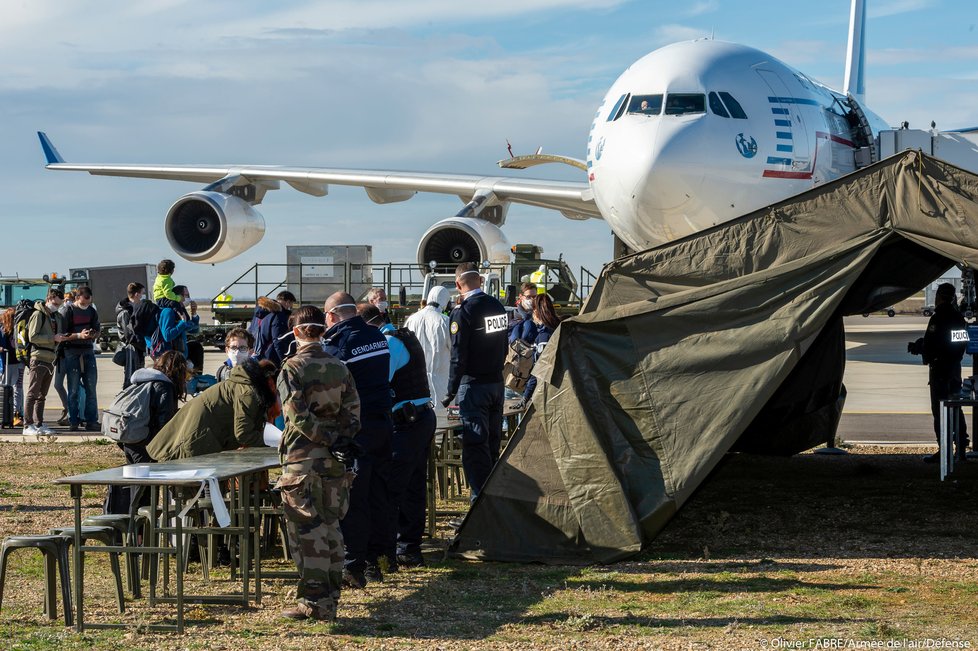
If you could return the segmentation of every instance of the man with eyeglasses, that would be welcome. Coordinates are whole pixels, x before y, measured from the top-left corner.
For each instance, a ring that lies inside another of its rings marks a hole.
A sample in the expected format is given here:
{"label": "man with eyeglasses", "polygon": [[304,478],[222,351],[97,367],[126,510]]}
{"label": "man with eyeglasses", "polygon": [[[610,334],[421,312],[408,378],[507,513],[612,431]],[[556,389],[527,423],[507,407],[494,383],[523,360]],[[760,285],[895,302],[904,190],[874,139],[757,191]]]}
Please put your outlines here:
{"label": "man with eyeglasses", "polygon": [[215,373],[216,380],[220,382],[227,378],[234,367],[253,357],[254,338],[245,328],[234,328],[226,334],[225,349],[227,357]]}

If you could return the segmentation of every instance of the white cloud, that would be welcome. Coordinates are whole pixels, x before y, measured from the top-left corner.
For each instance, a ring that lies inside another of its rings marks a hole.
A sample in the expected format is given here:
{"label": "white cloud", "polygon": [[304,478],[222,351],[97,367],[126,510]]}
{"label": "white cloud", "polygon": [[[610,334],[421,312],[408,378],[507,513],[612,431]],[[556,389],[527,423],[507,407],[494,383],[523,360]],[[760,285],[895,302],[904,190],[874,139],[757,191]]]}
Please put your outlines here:
{"label": "white cloud", "polygon": [[885,0],[881,2],[867,2],[867,16],[870,18],[877,18],[924,10],[934,6],[935,0]]}
{"label": "white cloud", "polygon": [[704,28],[694,27],[678,24],[668,24],[657,27],[654,31],[654,39],[656,43],[663,45],[675,42],[691,40],[710,36],[710,31]]}
{"label": "white cloud", "polygon": [[687,16],[696,16],[716,12],[719,8],[719,0],[701,0],[696,2],[695,2],[684,11]]}

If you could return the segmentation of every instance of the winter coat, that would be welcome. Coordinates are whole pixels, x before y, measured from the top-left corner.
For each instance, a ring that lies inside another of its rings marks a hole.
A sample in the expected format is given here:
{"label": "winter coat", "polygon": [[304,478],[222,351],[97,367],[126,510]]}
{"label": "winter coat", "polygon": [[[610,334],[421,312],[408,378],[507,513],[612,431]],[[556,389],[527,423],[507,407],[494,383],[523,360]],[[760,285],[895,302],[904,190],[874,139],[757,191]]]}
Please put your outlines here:
{"label": "winter coat", "polygon": [[36,360],[41,363],[51,364],[55,361],[57,345],[54,340],[54,335],[58,333],[62,327],[61,320],[57,315],[49,311],[44,301],[36,301],[35,306],[35,312],[31,315],[28,325],[28,334],[31,344],[31,361]]}
{"label": "winter coat", "polygon": [[429,389],[438,414],[445,411],[440,401],[447,395],[451,352],[451,338],[449,330],[449,318],[441,312],[448,305],[450,294],[446,288],[438,286],[429,291],[426,307],[414,314],[404,324],[417,336],[424,352],[427,368]]}
{"label": "winter coat", "polygon": [[266,297],[258,297],[255,318],[261,319],[258,331],[255,352],[257,359],[268,359],[279,365],[284,357],[289,342],[282,342],[281,338],[292,331],[287,324],[292,311],[284,309],[281,304],[274,300]]}
{"label": "winter coat", "polygon": [[268,408],[277,403],[275,393],[255,362],[248,361],[232,369],[227,379],[207,389],[191,400],[168,422],[147,447],[149,455],[157,461],[167,461],[263,444],[263,431]]}

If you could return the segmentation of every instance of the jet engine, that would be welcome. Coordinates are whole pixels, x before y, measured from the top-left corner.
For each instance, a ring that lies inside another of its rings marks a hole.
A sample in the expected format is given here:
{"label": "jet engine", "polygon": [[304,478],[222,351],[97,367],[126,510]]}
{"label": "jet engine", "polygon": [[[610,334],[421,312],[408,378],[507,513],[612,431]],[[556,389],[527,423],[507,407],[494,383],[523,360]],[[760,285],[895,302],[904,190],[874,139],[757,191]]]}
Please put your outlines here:
{"label": "jet engine", "polygon": [[262,239],[265,229],[264,219],[249,203],[238,197],[214,191],[195,191],[181,197],[168,210],[165,221],[165,232],[171,247],[182,257],[192,262],[213,263],[225,261],[252,247]]}
{"label": "jet engine", "polygon": [[494,264],[508,264],[511,260],[511,247],[506,237],[498,227],[482,219],[470,217],[453,217],[438,222],[429,228],[421,238],[418,249],[418,263],[425,268],[432,259],[440,264],[458,264],[464,262],[480,263],[487,260]]}

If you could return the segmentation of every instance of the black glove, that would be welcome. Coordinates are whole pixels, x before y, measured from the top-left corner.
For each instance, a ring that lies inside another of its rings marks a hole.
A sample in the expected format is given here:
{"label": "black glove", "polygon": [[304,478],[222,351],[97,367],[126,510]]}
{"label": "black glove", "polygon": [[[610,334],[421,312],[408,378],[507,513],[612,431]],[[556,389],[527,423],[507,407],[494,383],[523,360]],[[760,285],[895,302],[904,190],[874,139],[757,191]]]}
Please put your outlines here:
{"label": "black glove", "polygon": [[446,408],[450,406],[453,402],[455,398],[454,394],[446,396],[442,401],[441,404]]}
{"label": "black glove", "polygon": [[918,355],[922,354],[924,341],[922,337],[916,340],[908,343],[907,348],[908,353],[914,355]]}
{"label": "black glove", "polygon": [[341,436],[330,446],[329,450],[331,454],[336,460],[345,465],[349,466],[358,458],[364,455],[364,449],[354,438],[346,436]]}

